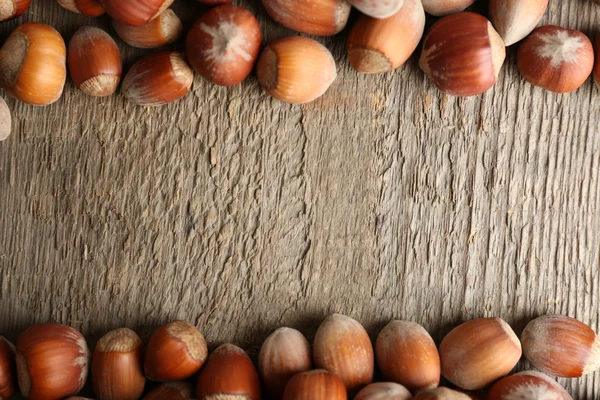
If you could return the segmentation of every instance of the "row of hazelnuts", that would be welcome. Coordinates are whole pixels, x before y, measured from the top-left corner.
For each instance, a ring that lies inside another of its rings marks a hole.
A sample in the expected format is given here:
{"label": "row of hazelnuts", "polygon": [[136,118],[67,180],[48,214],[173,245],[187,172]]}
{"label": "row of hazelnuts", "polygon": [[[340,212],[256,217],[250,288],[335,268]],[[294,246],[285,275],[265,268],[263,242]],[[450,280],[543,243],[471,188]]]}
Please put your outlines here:
{"label": "row of hazelnuts", "polygon": [[[594,69],[594,51],[591,41],[581,32],[556,26],[536,27],[548,6],[548,0],[489,0],[490,20],[476,13],[462,12],[476,0],[262,0],[267,12],[277,22],[296,31],[313,35],[334,35],[344,28],[348,20],[351,4],[364,13],[350,32],[347,42],[348,56],[353,68],[362,73],[380,73],[393,70],[406,62],[421,41],[425,27],[425,12],[443,17],[434,24],[424,40],[420,66],[438,88],[451,95],[470,96],[483,93],[494,85],[505,59],[505,47],[525,39],[518,52],[517,61],[522,75],[533,84],[558,93],[569,92],[583,85]],[[313,39],[297,36],[281,38],[268,43],[260,55],[262,36],[257,19],[245,9],[228,4],[232,0],[198,0],[204,4],[219,5],[201,16],[186,37],[186,60],[179,52],[163,51],[149,55],[134,65],[123,79],[122,90],[125,96],[141,106],[157,106],[179,99],[191,89],[194,71],[215,84],[229,86],[238,84],[250,74],[256,64],[258,80],[263,89],[278,99],[291,103],[306,103],[320,97],[337,77],[336,63],[329,50]],[[18,27],[10,36],[0,51],[0,85],[13,97],[34,105],[50,105],[61,96],[66,78],[66,59],[74,84],[90,96],[106,96],[115,92],[121,80],[122,62],[117,46],[111,36],[98,28],[84,27],[77,31],[70,42],[68,52],[60,34],[47,24],[27,23]],[[106,11],[114,19],[116,32],[128,43],[138,47],[153,48],[173,42],[182,34],[183,28],[177,16],[168,8],[175,0],[56,0],[66,9],[97,17]],[[24,12],[31,0],[2,0],[2,4],[13,3],[12,11],[0,18],[14,17]],[[597,57],[595,78],[600,85],[600,57]]]}
{"label": "row of hazelnuts", "polygon": [[[480,318],[463,323],[446,335],[438,348],[429,333],[418,323],[393,320],[379,333],[374,348],[369,336],[361,324],[348,316],[333,314],[322,321],[311,346],[299,330],[281,327],[268,336],[260,351],[257,370],[245,351],[232,344],[221,345],[208,356],[207,344],[197,327],[183,321],[169,322],[154,332],[145,347],[139,336],[130,329],[120,328],[109,332],[98,341],[91,357],[91,377],[93,390],[99,400],[134,400],[142,397],[147,379],[165,383],[148,393],[143,399],[178,400],[197,398],[201,400],[259,400],[264,397],[287,400],[345,400],[354,396],[354,400],[465,400],[476,399],[503,400],[573,400],[569,393],[547,374],[565,377],[579,377],[600,368],[600,339],[592,329],[578,320],[564,316],[548,315],[532,320],[524,330],[520,340],[509,325],[500,318]],[[0,336],[0,398],[8,399],[17,391],[17,381],[23,396],[33,400],[60,400],[77,394],[87,381],[90,355],[85,339],[77,330],[62,324],[40,324],[28,328],[18,337],[16,348]],[[539,371],[527,371],[508,376],[523,354]],[[375,362],[386,382],[373,383]],[[456,388],[439,387],[441,376]],[[195,387],[188,379],[197,374]]]}

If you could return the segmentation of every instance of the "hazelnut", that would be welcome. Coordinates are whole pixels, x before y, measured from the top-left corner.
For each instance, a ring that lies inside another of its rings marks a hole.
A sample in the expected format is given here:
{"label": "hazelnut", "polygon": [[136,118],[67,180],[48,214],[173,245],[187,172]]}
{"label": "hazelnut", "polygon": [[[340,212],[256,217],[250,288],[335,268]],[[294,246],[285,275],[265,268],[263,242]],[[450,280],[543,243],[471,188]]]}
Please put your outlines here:
{"label": "hazelnut", "polygon": [[472,400],[468,395],[455,390],[453,390],[443,387],[438,387],[438,388],[422,391],[415,395],[414,400]]}
{"label": "hazelnut", "polygon": [[578,31],[549,25],[538,28],[522,43],[518,50],[517,59],[518,67],[523,77],[534,86],[538,86],[553,92],[560,93],[570,92],[582,86],[592,72],[594,63],[594,51],[590,40],[582,33]]}
{"label": "hazelnut", "polygon": [[379,382],[370,384],[364,388],[355,396],[354,400],[409,400],[413,398],[409,390],[403,386],[399,384],[391,382]]}
{"label": "hazelnut", "polygon": [[404,0],[348,0],[348,2],[364,14],[373,18],[377,18],[381,19],[388,18],[397,13],[403,5]]}
{"label": "hazelnut", "polygon": [[4,44],[0,52],[0,84],[10,96],[33,105],[48,105],[58,100],[62,94],[66,78],[66,47],[62,37],[56,30],[45,24],[30,22],[21,25],[14,30]]}
{"label": "hazelnut", "polygon": [[[161,326],[150,338],[147,345],[144,366],[145,373],[148,378],[155,381],[174,381],[186,379],[198,371],[205,362],[207,355],[207,347],[204,337],[196,327],[184,321],[173,321]],[[143,76],[143,69],[136,72]],[[157,64],[164,61],[156,60]],[[150,77],[149,81],[155,79]],[[152,98],[157,98],[153,94]]]}
{"label": "hazelnut", "polygon": [[439,385],[440,375],[440,357],[435,343],[427,331],[417,323],[412,322],[393,320],[380,333],[376,342],[376,353],[377,363],[385,379],[391,381],[402,384],[411,391],[416,391],[435,388]]}
{"label": "hazelnut", "polygon": [[352,318],[339,314],[331,314],[321,324],[316,334],[313,345],[313,354],[316,367],[325,369],[341,378],[347,388],[349,395],[353,395],[363,387],[372,382],[374,371],[374,356],[373,347],[369,336],[361,324]]}
{"label": "hazelnut", "polygon": [[575,378],[595,371],[600,368],[600,339],[592,329],[582,322],[569,317],[557,315],[547,315],[535,319],[528,324],[524,330],[521,337],[525,357],[537,368],[546,373],[562,377]]}
{"label": "hazelnut", "polygon": [[103,5],[107,13],[114,19],[124,24],[135,26],[139,26],[144,25],[158,16],[172,4],[174,0],[102,0]]}
{"label": "hazelnut", "polygon": [[104,7],[96,0],[57,0],[58,4],[64,8],[70,11],[92,17],[97,17],[105,13]]}
{"label": "hazelnut", "polygon": [[263,0],[263,3],[269,15],[278,23],[288,28],[304,33],[320,36],[329,36],[337,34],[346,26],[351,8],[350,4],[344,0]]}
{"label": "hazelnut", "polygon": [[300,373],[291,378],[286,387],[283,396],[283,400],[347,400],[346,388],[341,379],[335,375],[325,370],[313,370],[306,372]]}
{"label": "hazelnut", "polygon": [[548,4],[548,0],[530,0],[526,1],[516,0],[491,0],[489,8],[490,12],[490,19],[495,28],[503,39],[507,47],[523,39],[532,32],[541,19],[547,8]]}
{"label": "hazelnut", "polygon": [[198,380],[196,390],[196,396],[201,400],[218,400],[222,399],[257,400],[261,399],[260,381],[255,368],[247,354],[240,348],[231,344],[224,344],[217,348],[209,357],[205,367],[201,371]]}
{"label": "hazelnut", "polygon": [[524,371],[508,377],[503,378],[494,384],[488,393],[488,400],[511,400],[532,399],[555,400],[572,400],[572,398],[564,388],[548,376],[536,371]]}
{"label": "hazelnut", "polygon": [[179,381],[177,382],[170,382],[164,383],[159,387],[155,389],[148,393],[144,398],[144,400],[185,400],[193,398],[193,386],[190,382],[184,381]]}
{"label": "hazelnut", "polygon": [[[390,71],[404,64],[417,47],[423,35],[425,24],[425,14],[420,0],[406,0],[401,3],[401,8],[393,15],[385,19],[377,19],[365,15],[361,17],[351,31],[347,41],[348,56],[351,64],[357,72],[368,73],[380,73]],[[400,36],[403,40],[397,40]]]}
{"label": "hazelnut", "polygon": [[457,13],[464,10],[475,2],[475,0],[422,0],[423,6],[426,12],[434,16],[445,16],[451,14]]}
{"label": "hazelnut", "polygon": [[[185,61],[180,53],[176,52],[166,51],[149,55],[137,62],[129,71],[124,78],[122,87],[123,95],[140,106],[154,106],[163,105],[181,98],[190,91],[194,78],[192,70]],[[184,378],[172,378],[176,380]]]}
{"label": "hazelnut", "polygon": [[281,398],[286,385],[290,378],[298,373],[308,371],[312,369],[312,361],[310,345],[304,336],[298,331],[294,329],[284,327],[278,329],[269,336],[264,342],[260,351],[258,364],[260,376],[266,390],[271,397],[276,399]]}
{"label": "hazelnut", "polygon": [[175,42],[183,34],[183,26],[181,21],[172,9],[167,9],[156,18],[144,25],[140,26],[133,26],[127,25],[115,20],[113,22],[114,27],[119,37],[126,43],[134,47],[147,49],[156,48]]}
{"label": "hazelnut", "polygon": [[[12,119],[10,110],[4,99],[0,97],[0,142],[6,139],[10,136],[12,127]],[[1,342],[1,336],[0,339]]]}
{"label": "hazelnut", "polygon": [[228,4],[215,7],[203,15],[194,25],[188,34],[186,44],[186,54],[191,65],[197,73],[213,83],[224,86],[230,86],[238,84],[248,76],[252,70],[259,52],[262,38],[258,22],[248,10]]}
{"label": "hazelnut", "polygon": [[81,333],[74,329],[64,325],[52,323],[46,323],[33,326],[25,330],[18,338],[16,348],[16,360],[19,386],[22,394],[30,400],[53,399],[60,399],[74,395],[82,389],[87,379],[90,354],[85,340]]}
{"label": "hazelnut", "polygon": [[471,96],[484,93],[494,85],[505,58],[505,47],[504,43],[489,21],[480,15],[469,12],[464,12],[445,17],[436,22],[426,36],[420,60],[420,65],[423,70],[440,90],[448,94],[458,96]]}
{"label": "hazelnut", "polygon": [[[0,336],[0,399],[9,399],[17,392],[17,379],[15,357],[15,347],[8,341],[4,337]],[[1,135],[0,140],[2,140]]]}
{"label": "hazelnut", "polygon": [[20,16],[26,12],[29,7],[31,0],[2,0],[0,3],[0,22],[9,20]]}
{"label": "hazelnut", "polygon": [[294,36],[275,40],[269,43],[263,51],[257,63],[257,74],[260,85],[266,92],[278,99],[290,103],[305,103],[313,101],[323,95],[334,81],[337,74],[335,62],[329,50],[319,43],[306,37]]}
{"label": "hazelnut", "polygon": [[122,73],[122,59],[118,48],[114,40],[105,32],[101,29],[89,26],[84,26],[75,33],[69,44],[68,51],[68,62],[69,72],[74,83],[81,91],[90,96],[108,96],[115,92],[119,84]]}
{"label": "hazelnut", "polygon": [[522,355],[521,344],[517,336],[506,322],[499,318],[482,318],[463,323],[451,331],[442,341],[440,347],[441,367],[443,376],[458,387],[469,390],[475,390],[480,389],[492,383],[496,380],[508,374],[516,365]]}
{"label": "hazelnut", "polygon": [[142,341],[136,333],[126,328],[120,328],[109,332],[100,339],[95,348],[92,359],[92,383],[94,391],[100,400],[138,400],[144,391],[145,379],[142,368],[143,356],[143,348]]}

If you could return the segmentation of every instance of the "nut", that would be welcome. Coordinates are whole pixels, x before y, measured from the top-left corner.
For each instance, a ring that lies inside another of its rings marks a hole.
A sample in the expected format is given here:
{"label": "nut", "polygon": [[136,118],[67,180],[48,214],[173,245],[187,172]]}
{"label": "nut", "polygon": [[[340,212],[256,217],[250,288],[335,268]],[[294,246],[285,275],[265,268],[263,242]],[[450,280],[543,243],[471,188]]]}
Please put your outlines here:
{"label": "nut", "polygon": [[397,13],[403,5],[404,0],[348,0],[348,2],[364,14],[373,18],[377,18],[381,19],[388,18]]}
{"label": "nut", "polygon": [[372,343],[367,333],[361,324],[352,318],[339,314],[331,314],[321,324],[316,334],[313,345],[313,353],[315,365],[319,368],[325,369],[341,378],[347,389],[349,395],[353,395],[363,387],[372,382],[374,371],[374,356]]}
{"label": "nut", "polygon": [[116,91],[122,75],[122,59],[118,48],[114,40],[105,32],[101,29],[89,26],[84,26],[75,33],[69,44],[68,53],[68,64],[71,77],[75,85],[86,94],[92,96],[107,96],[112,94]]}
{"label": "nut", "polygon": [[127,25],[138,26],[144,25],[159,15],[171,5],[174,0],[102,0],[106,12],[114,19]]}
{"label": "nut", "polygon": [[0,0],[0,22],[9,20],[18,17],[26,12],[30,4],[31,0]]}
{"label": "nut", "polygon": [[377,363],[385,379],[401,384],[413,392],[438,387],[440,379],[440,357],[435,343],[427,331],[417,323],[395,320],[389,323],[380,333],[376,342],[376,351]]}
{"label": "nut", "polygon": [[488,393],[488,400],[513,400],[532,399],[555,400],[572,400],[572,398],[564,388],[548,376],[536,371],[525,371],[502,379],[494,384]]}
{"label": "nut", "polygon": [[401,8],[391,17],[384,19],[378,19],[367,16],[362,16],[350,32],[347,42],[348,57],[355,70],[364,73],[380,73],[390,71],[404,64],[417,47],[423,35],[425,24],[425,14],[420,0],[406,0],[401,3]]}
{"label": "nut", "polygon": [[471,400],[471,398],[466,394],[453,390],[443,387],[436,388],[420,392],[414,397],[414,400]]}
{"label": "nut", "polygon": [[218,400],[222,399],[241,400],[261,400],[260,381],[255,368],[247,354],[240,348],[231,344],[224,344],[217,348],[210,356],[205,366],[200,373],[197,384],[196,391],[196,396],[201,400]]}
{"label": "nut", "polygon": [[144,400],[185,400],[193,398],[193,386],[190,382],[184,381],[179,382],[170,382],[164,383],[159,387],[155,389],[148,393],[144,398]]}
{"label": "nut", "polygon": [[92,359],[92,380],[93,390],[100,400],[136,400],[140,398],[144,390],[145,380],[142,367],[144,349],[141,340],[137,334],[128,328],[120,328],[109,332],[100,339],[95,348]]}
{"label": "nut", "polygon": [[92,17],[97,17],[105,13],[104,7],[96,0],[57,0],[58,4],[64,8],[73,12],[81,14]]}
{"label": "nut", "polygon": [[[147,345],[144,366],[145,373],[148,378],[155,381],[174,381],[186,379],[198,371],[205,362],[207,355],[207,346],[204,338],[196,327],[184,321],[173,321],[161,326],[150,338]],[[173,80],[174,71],[168,71],[168,63],[174,63],[171,58],[180,56],[176,53],[157,53],[158,57],[147,56],[148,65],[156,64],[157,68],[153,69],[146,66],[138,67],[134,73],[139,75],[140,85],[144,81],[152,87],[152,83],[167,82]],[[145,94],[141,93],[143,89],[139,90],[140,94],[136,96],[140,99],[160,99],[165,100],[170,92],[181,94],[181,86],[169,83],[160,90],[164,90],[164,95],[156,95],[158,88],[152,89]],[[132,82],[133,86],[128,88],[130,96],[136,84]],[[145,70],[151,77],[146,80],[144,78]]]}
{"label": "nut", "polygon": [[[0,142],[6,139],[10,136],[12,127],[12,119],[10,110],[4,99],[0,97]],[[0,335],[0,346],[2,341],[2,337]]]}
{"label": "nut", "polygon": [[492,383],[496,380],[506,375],[515,367],[521,356],[521,344],[517,336],[506,322],[499,318],[482,318],[466,322],[452,330],[441,342],[440,349],[442,372],[443,376],[458,387],[469,390],[475,390],[480,389]]}
{"label": "nut", "polygon": [[18,338],[16,348],[16,360],[19,386],[23,396],[31,400],[54,399],[60,399],[74,395],[82,389],[87,379],[90,354],[85,340],[81,333],[70,327],[61,324],[48,323],[32,326],[25,330]]}
{"label": "nut", "polygon": [[269,15],[278,23],[288,28],[301,32],[313,35],[324,36],[329,36],[337,34],[346,26],[351,8],[350,4],[344,0],[263,0],[263,3]]}
{"label": "nut", "polygon": [[456,13],[462,11],[471,5],[476,1],[474,0],[422,0],[423,6],[426,12],[434,16],[443,16]]}
{"label": "nut", "polygon": [[213,83],[224,86],[230,86],[238,84],[250,74],[260,50],[262,36],[258,22],[254,16],[246,10],[229,4],[225,4],[214,8],[203,15],[194,25],[187,37],[186,46],[186,54],[190,63],[196,72]]}
{"label": "nut", "polygon": [[469,12],[464,12],[444,17],[435,23],[425,39],[420,61],[420,66],[438,88],[445,93],[457,96],[471,96],[484,93],[494,85],[505,58],[505,45],[501,38],[487,19],[477,14]]}
{"label": "nut", "polygon": [[300,373],[291,378],[284,391],[283,400],[347,400],[346,388],[341,379],[335,375],[325,370],[314,370],[306,372]]}
{"label": "nut", "polygon": [[0,52],[0,84],[10,96],[30,104],[43,106],[50,104],[58,100],[62,94],[66,78],[66,46],[60,34],[53,28],[45,24],[29,22],[21,25],[14,30],[4,44]]}
{"label": "nut", "polygon": [[269,395],[273,398],[281,398],[286,385],[290,378],[298,373],[305,372],[312,369],[312,361],[310,345],[304,336],[298,331],[294,329],[284,327],[278,329],[269,336],[262,345],[259,356],[259,373],[265,388]]}
{"label": "nut", "polygon": [[517,58],[518,67],[523,77],[532,84],[557,93],[564,93],[572,91],[582,86],[592,72],[594,63],[594,51],[590,40],[581,32],[574,30],[548,25],[536,29],[521,45],[518,51]]}
{"label": "nut", "polygon": [[595,371],[600,368],[600,339],[593,330],[582,322],[569,317],[557,315],[547,315],[535,319],[528,324],[524,330],[521,337],[525,357],[538,369],[548,374],[564,377],[575,378]]}
{"label": "nut", "polygon": [[156,18],[144,25],[140,26],[132,26],[124,24],[118,21],[114,20],[113,25],[119,37],[128,44],[134,47],[147,49],[160,47],[174,42],[183,34],[183,26],[181,21],[177,15],[171,9],[167,9]]}
{"label": "nut", "polygon": [[[188,93],[192,86],[194,77],[192,70],[185,61],[180,53],[167,51],[152,54],[143,58],[132,67],[124,78],[122,87],[123,95],[140,106],[159,106],[180,99]],[[195,370],[199,369],[200,358],[194,361],[190,360],[191,365],[187,363],[178,366],[186,369],[194,366]],[[172,377],[164,380],[172,380],[185,379],[180,377]],[[170,357],[169,362],[178,363],[178,361]],[[196,355],[201,357],[200,350]],[[156,377],[150,379],[160,379]]]}
{"label": "nut", "polygon": [[[17,389],[17,379],[15,357],[15,347],[8,341],[4,337],[0,336],[0,399],[8,399],[16,393]],[[0,132],[0,140],[2,140],[2,135]]]}
{"label": "nut", "polygon": [[290,103],[305,103],[313,101],[323,95],[335,79],[337,74],[335,62],[332,55],[323,45],[309,38],[296,36],[277,39],[269,43],[263,51],[257,63],[257,70],[258,80],[262,88],[268,93],[278,99]]}
{"label": "nut", "polygon": [[490,0],[490,19],[497,31],[503,39],[507,47],[523,39],[532,32],[541,19],[548,6],[548,0],[531,0],[527,1],[515,0]]}
{"label": "nut", "polygon": [[413,398],[409,390],[403,386],[399,384],[391,382],[380,382],[376,383],[372,383],[364,388],[355,396],[354,400],[409,400]]}

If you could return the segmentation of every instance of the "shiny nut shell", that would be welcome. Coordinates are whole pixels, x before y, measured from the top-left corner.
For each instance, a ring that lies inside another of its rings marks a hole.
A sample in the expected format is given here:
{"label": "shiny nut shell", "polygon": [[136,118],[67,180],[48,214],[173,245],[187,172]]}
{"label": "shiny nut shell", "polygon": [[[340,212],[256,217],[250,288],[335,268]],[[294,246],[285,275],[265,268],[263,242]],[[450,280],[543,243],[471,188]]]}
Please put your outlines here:
{"label": "shiny nut shell", "polygon": [[374,371],[374,353],[371,341],[367,333],[361,324],[352,318],[339,314],[331,314],[321,324],[316,334],[313,345],[313,355],[315,366],[333,373],[342,379],[350,396],[353,395],[363,387],[372,382]]}
{"label": "shiny nut shell", "polygon": [[530,0],[526,1],[518,0],[490,0],[490,19],[496,30],[503,39],[507,47],[521,40],[532,32],[541,19],[548,6],[548,0]]}
{"label": "shiny nut shell", "polygon": [[313,370],[295,375],[287,384],[283,396],[282,400],[348,400],[345,386],[341,379],[335,375],[325,370]]}
{"label": "shiny nut shell", "polygon": [[[12,343],[8,342],[4,337],[0,336],[0,399],[8,399],[16,393],[17,389],[17,378],[15,358],[15,349]],[[0,129],[0,141],[4,139],[2,129]],[[5,105],[4,100],[0,101]]]}
{"label": "shiny nut shell", "polygon": [[[184,321],[172,321],[163,325],[152,335],[147,344],[144,365],[145,374],[149,379],[157,381],[174,381],[186,379],[198,371],[205,362],[207,355],[207,346],[204,338],[196,327]],[[137,104],[148,105],[155,105],[174,100],[187,93],[193,79],[191,71],[178,52],[163,52],[150,56],[132,73],[139,74],[138,78],[131,78],[137,81],[127,88],[128,92],[132,97],[142,101]],[[126,86],[124,81],[124,91]]]}
{"label": "shiny nut shell", "polygon": [[391,382],[379,382],[377,383],[372,383],[361,390],[354,398],[354,400],[408,400],[412,399],[411,391],[399,384]]}
{"label": "shiny nut shell", "polygon": [[57,0],[58,4],[64,8],[73,12],[93,17],[97,17],[105,13],[104,7],[96,0]]}
{"label": "shiny nut shell", "polygon": [[183,26],[181,21],[172,9],[167,9],[156,18],[144,25],[140,26],[133,26],[127,25],[115,20],[113,23],[115,30],[120,38],[126,43],[134,47],[147,49],[156,48],[175,42],[183,34]]}
{"label": "shiny nut shell", "polygon": [[471,397],[466,394],[453,390],[443,387],[438,387],[438,388],[422,391],[415,395],[414,400],[471,400]]}
{"label": "shiny nut shell", "polygon": [[475,390],[480,389],[492,383],[496,380],[506,375],[515,367],[521,356],[521,344],[517,336],[506,322],[499,318],[481,318],[463,323],[454,329],[442,340],[439,351],[441,359],[442,375],[458,387],[469,390]]}
{"label": "shiny nut shell", "polygon": [[48,105],[58,100],[62,94],[66,78],[66,48],[63,38],[55,29],[45,24],[29,22],[21,25],[14,30],[4,44],[0,52],[0,83],[10,96],[33,105]]}
{"label": "shiny nut shell", "polygon": [[186,44],[186,54],[191,65],[197,73],[215,84],[226,86],[236,85],[246,78],[252,70],[260,50],[262,36],[258,22],[253,14],[240,7],[226,4],[215,7],[200,17],[188,34]]}
{"label": "shiny nut shell", "polygon": [[397,13],[402,6],[405,0],[349,0],[347,1],[364,14],[373,18],[377,18],[381,19],[388,18]]}
{"label": "shiny nut shell", "polygon": [[525,371],[502,379],[495,383],[488,392],[487,400],[511,400],[532,399],[555,400],[572,400],[572,398],[564,388],[554,380],[548,376],[536,371]]}
{"label": "shiny nut shell", "polygon": [[351,8],[350,4],[343,0],[263,0],[263,3],[269,15],[278,23],[288,28],[304,33],[320,36],[328,36],[337,34],[346,26]]}
{"label": "shiny nut shell", "polygon": [[313,101],[324,94],[336,78],[337,74],[335,62],[329,50],[319,43],[311,39],[297,36],[278,39],[269,43],[263,51],[257,63],[257,70],[258,80],[262,88],[268,93],[278,99],[290,103],[305,103]]}
{"label": "shiny nut shell", "polygon": [[412,391],[435,388],[439,385],[440,375],[440,357],[435,343],[427,331],[417,323],[405,321],[393,320],[380,333],[376,342],[376,353],[377,363],[385,379],[394,382],[401,384]]}
{"label": "shiny nut shell", "polygon": [[[179,52],[158,52],[145,57],[136,63],[128,72],[123,80],[122,91],[125,96],[136,104],[143,106],[154,106],[163,105],[181,98],[189,92],[193,83],[193,71],[187,64]],[[149,362],[153,359],[149,352],[146,358],[146,366]],[[150,375],[150,379],[163,380],[156,377]],[[176,362],[175,358],[170,361]]]}
{"label": "shiny nut shell", "polygon": [[86,26],[79,29],[74,35],[69,44],[68,51],[68,63],[70,76],[76,86],[86,94],[92,96],[107,96],[112,94],[116,91],[122,75],[122,59],[118,48],[114,40],[105,31],[94,27]]}
{"label": "shiny nut shell", "polygon": [[61,399],[78,393],[83,387],[87,379],[90,354],[85,340],[81,333],[70,327],[59,324],[48,323],[31,326],[18,337],[16,347],[16,357],[19,386],[22,394],[30,400]]}
{"label": "shiny nut shell", "polygon": [[581,32],[556,26],[547,25],[536,29],[520,46],[517,55],[517,65],[523,77],[532,84],[557,93],[566,93],[575,90],[583,85],[592,72],[594,64],[594,51],[590,40]]}
{"label": "shiny nut shell", "polygon": [[5,21],[18,17],[26,12],[30,4],[31,0],[2,0],[0,3],[0,22]]}
{"label": "shiny nut shell", "polygon": [[284,327],[278,329],[269,336],[262,345],[259,356],[259,373],[266,391],[270,394],[272,398],[280,398],[289,379],[298,373],[305,372],[312,369],[312,358],[310,345],[304,336],[298,331],[294,329]]}
{"label": "shiny nut shell", "polygon": [[260,381],[255,368],[247,354],[240,348],[231,344],[224,344],[216,349],[210,356],[199,376],[196,389],[196,395],[199,399],[212,400],[226,399],[253,400],[260,400],[261,396]]}
{"label": "shiny nut shell", "polygon": [[468,7],[476,1],[474,0],[422,0],[423,6],[426,12],[431,15],[436,16],[444,16],[456,13],[462,11]]}
{"label": "shiny nut shell", "polygon": [[478,14],[466,12],[443,17],[435,23],[425,38],[420,61],[420,66],[438,88],[445,93],[457,96],[471,96],[483,93],[494,85],[505,58],[505,45],[501,38],[487,19]]}
{"label": "shiny nut shell", "polygon": [[[348,56],[351,64],[357,72],[368,73],[380,73],[390,71],[404,64],[417,47],[423,35],[425,24],[425,14],[420,0],[406,0],[401,3],[401,7],[394,15],[384,19],[378,19],[363,15],[357,22],[351,31],[347,41]],[[398,40],[399,36],[403,40]]]}
{"label": "shiny nut shell", "polygon": [[163,383],[160,387],[156,388],[148,393],[144,398],[144,400],[187,400],[193,398],[194,393],[193,386],[190,382],[186,381],[182,381],[178,382],[171,382]]}
{"label": "shiny nut shell", "polygon": [[136,333],[126,328],[120,328],[109,332],[100,339],[95,348],[92,359],[92,384],[94,392],[100,400],[136,400],[140,398],[144,390],[145,380],[142,367],[143,357],[143,343]]}
{"label": "shiny nut shell", "polygon": [[575,378],[595,371],[600,368],[600,340],[598,335],[584,323],[569,317],[557,315],[547,315],[532,320],[525,328],[521,337],[525,357],[538,369],[549,374],[564,377]]}
{"label": "shiny nut shell", "polygon": [[145,24],[159,15],[171,5],[174,0],[102,0],[106,12],[114,19],[125,24],[135,26],[140,26]]}

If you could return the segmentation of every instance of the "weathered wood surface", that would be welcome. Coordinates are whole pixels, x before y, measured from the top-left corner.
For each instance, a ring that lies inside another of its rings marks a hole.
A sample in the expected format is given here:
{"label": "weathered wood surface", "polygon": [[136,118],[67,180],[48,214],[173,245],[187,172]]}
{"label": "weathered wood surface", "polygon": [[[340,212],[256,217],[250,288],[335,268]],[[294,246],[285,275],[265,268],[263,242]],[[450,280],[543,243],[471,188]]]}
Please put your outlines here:
{"label": "weathered wood surface", "polygon": [[[373,335],[392,317],[421,321],[437,340],[460,321],[480,316],[502,316],[520,332],[530,318],[550,312],[578,317],[599,332],[600,270],[600,91],[589,82],[574,94],[559,96],[534,88],[520,79],[512,47],[496,88],[482,96],[463,100],[441,95],[419,71],[415,57],[396,72],[382,76],[361,76],[352,71],[343,53],[346,31],[338,37],[318,39],[332,50],[339,65],[339,77],[324,98],[305,106],[288,106],[262,94],[254,77],[237,88],[216,88],[197,76],[193,91],[184,100],[156,110],[136,107],[120,96],[104,99],[89,99],[68,84],[62,100],[47,108],[36,108],[8,100],[14,115],[14,134],[0,145],[0,328],[11,340],[27,326],[46,320],[74,325],[94,341],[108,329],[129,325],[145,335],[163,321],[179,317],[198,324],[212,345],[231,340],[253,352],[272,329],[282,325],[298,327],[310,337],[324,316],[334,310],[361,320]],[[16,25],[27,20],[51,23],[68,39],[78,26],[89,23],[111,29],[107,18],[93,20],[64,11],[51,1],[34,1],[29,13],[20,19],[0,25],[3,40]],[[591,35],[600,27],[600,8],[585,0],[552,1],[543,22],[578,28]],[[600,398],[600,374],[563,382],[578,399]],[[259,16],[267,40],[291,33],[274,25],[256,0],[242,3]],[[182,0],[174,5],[188,28],[203,8]],[[128,66],[142,54],[121,44]]]}

